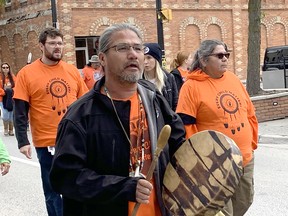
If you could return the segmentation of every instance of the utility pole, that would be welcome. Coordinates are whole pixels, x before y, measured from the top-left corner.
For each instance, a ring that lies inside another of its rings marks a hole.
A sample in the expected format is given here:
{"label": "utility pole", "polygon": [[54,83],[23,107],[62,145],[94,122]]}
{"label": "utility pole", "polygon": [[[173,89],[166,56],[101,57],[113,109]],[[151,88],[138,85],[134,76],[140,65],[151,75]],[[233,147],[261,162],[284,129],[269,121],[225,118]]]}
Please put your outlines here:
{"label": "utility pole", "polygon": [[57,28],[57,13],[56,4],[56,0],[51,0],[51,4],[52,16],[52,21],[53,27]]}
{"label": "utility pole", "polygon": [[162,5],[161,0],[156,0],[156,11],[157,27],[158,43],[163,51],[165,47],[164,46],[163,26],[163,23],[161,13]]}
{"label": "utility pole", "polygon": [[[161,13],[162,5],[161,0],[156,0],[156,13],[157,25],[157,29],[158,43],[162,50],[162,64],[164,63],[165,64],[161,66],[166,66],[165,57],[165,49],[164,44],[163,27],[163,22]],[[164,62],[163,61],[164,59]]]}

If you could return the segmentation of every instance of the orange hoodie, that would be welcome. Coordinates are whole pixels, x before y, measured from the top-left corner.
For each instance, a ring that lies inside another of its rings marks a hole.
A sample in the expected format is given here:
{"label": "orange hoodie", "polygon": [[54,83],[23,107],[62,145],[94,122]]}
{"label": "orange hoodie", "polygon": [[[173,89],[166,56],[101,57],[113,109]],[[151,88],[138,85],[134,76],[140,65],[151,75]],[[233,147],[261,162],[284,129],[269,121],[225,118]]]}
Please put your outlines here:
{"label": "orange hoodie", "polygon": [[185,125],[186,133],[187,133],[186,138],[188,138],[199,131],[208,130],[215,130],[221,132],[234,140],[240,149],[243,156],[243,161],[244,167],[252,158],[253,150],[257,149],[258,137],[258,123],[255,112],[255,109],[244,86],[236,75],[230,72],[225,72],[222,77],[218,79],[214,79],[201,70],[196,70],[187,76],[187,80],[183,85],[180,92],[178,104],[176,111],[182,118]]}

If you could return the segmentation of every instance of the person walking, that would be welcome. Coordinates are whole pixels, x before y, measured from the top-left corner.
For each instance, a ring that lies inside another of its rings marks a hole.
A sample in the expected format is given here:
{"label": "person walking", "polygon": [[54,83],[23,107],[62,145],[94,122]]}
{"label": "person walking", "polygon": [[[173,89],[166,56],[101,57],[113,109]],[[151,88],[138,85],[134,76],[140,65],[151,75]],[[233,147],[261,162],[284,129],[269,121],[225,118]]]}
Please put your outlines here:
{"label": "person walking", "polygon": [[179,53],[178,51],[176,58],[174,59],[173,60],[170,66],[173,70],[170,73],[174,75],[178,91],[179,93],[183,84],[186,80],[188,78],[186,78],[189,73],[193,58],[193,56],[191,52],[180,51]]}
{"label": "person walking", "polygon": [[200,131],[207,130],[216,130],[226,135],[235,141],[241,152],[243,157],[243,174],[237,187],[234,194],[222,211],[225,215],[234,216],[243,216],[253,202],[254,190],[254,182],[253,178],[254,172],[254,151],[257,147],[258,139],[258,123],[255,112],[255,109],[245,88],[239,79],[234,73],[227,71],[228,59],[230,55],[223,42],[216,40],[206,40],[201,43],[199,48],[195,54],[191,68],[192,72],[187,76],[187,80],[183,85],[180,92],[178,104],[176,111],[184,122],[187,138]]}
{"label": "person walking", "polygon": [[1,138],[0,139],[0,171],[2,176],[6,175],[9,171],[11,162],[8,152]]}
{"label": "person walking", "polygon": [[100,58],[96,55],[93,55],[89,61],[89,63],[84,67],[82,71],[83,73],[83,77],[84,81],[88,88],[89,89],[93,88],[94,84],[104,75],[102,71],[101,65],[99,59]]}
{"label": "person walking", "polygon": [[[55,154],[50,175],[51,183],[54,190],[63,195],[64,207],[64,214],[71,216],[113,215],[122,216],[130,215],[136,202],[141,203],[137,215],[162,216],[169,215],[163,204],[162,195],[163,176],[166,166],[173,154],[185,140],[185,133],[184,126],[180,118],[172,110],[166,100],[155,88],[154,84],[141,79],[144,66],[144,47],[142,43],[141,34],[137,28],[129,24],[116,24],[105,29],[99,40],[99,58],[105,74],[86,95],[70,106],[65,116],[60,122],[56,142]],[[159,158],[158,163],[151,182],[146,180],[145,177],[151,164],[156,145],[158,134],[165,124],[171,125],[171,135],[169,139],[169,146],[165,146]]]}
{"label": "person walking", "polygon": [[144,44],[145,48],[144,53],[145,54],[143,78],[153,83],[159,91],[160,92],[161,92],[168,102],[171,108],[175,111],[177,105],[178,99],[178,92],[174,76],[166,71],[161,67],[162,57],[162,51],[158,43],[146,43]]}
{"label": "person walking", "polygon": [[3,123],[4,129],[4,135],[7,136],[14,136],[13,127],[13,108],[14,104],[12,99],[14,90],[13,89],[15,85],[15,81],[16,79],[14,74],[12,73],[10,65],[6,62],[5,62],[1,64],[1,73],[0,80],[1,78],[0,87],[0,103]]}
{"label": "person walking", "polygon": [[27,131],[28,113],[29,111],[29,118],[33,143],[35,147],[41,170],[41,176],[47,211],[49,216],[58,216],[62,215],[62,201],[61,196],[52,189],[50,183],[49,176],[54,150],[56,135],[58,124],[63,116],[66,112],[69,105],[87,92],[88,90],[77,68],[72,65],[68,64],[62,60],[64,43],[62,33],[54,27],[48,27],[41,32],[39,36],[39,46],[42,53],[42,57],[22,68],[17,75],[17,82],[14,90],[15,112],[15,131],[19,149],[27,158],[31,159],[32,155],[31,146],[27,136]]}

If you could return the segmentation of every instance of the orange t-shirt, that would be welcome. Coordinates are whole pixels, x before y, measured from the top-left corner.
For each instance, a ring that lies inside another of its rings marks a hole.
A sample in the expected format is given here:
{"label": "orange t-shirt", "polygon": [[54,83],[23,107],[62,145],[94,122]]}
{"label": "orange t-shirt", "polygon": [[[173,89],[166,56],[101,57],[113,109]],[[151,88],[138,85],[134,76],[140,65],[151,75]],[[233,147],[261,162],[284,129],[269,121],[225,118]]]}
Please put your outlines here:
{"label": "orange t-shirt", "polygon": [[83,69],[82,71],[83,75],[83,78],[86,85],[87,85],[88,89],[92,89],[96,81],[97,82],[103,75],[103,74],[100,69],[98,70],[96,70],[92,67],[90,67],[86,65]]}
{"label": "orange t-shirt", "polygon": [[[140,161],[141,165],[140,173],[146,176],[152,161],[152,153],[147,121],[144,106],[140,102],[137,91],[133,96],[127,99],[131,101],[130,120],[130,137],[132,148],[130,146],[130,156],[133,168],[135,171],[136,157]],[[149,200],[149,204],[141,204],[137,212],[137,216],[161,216],[161,212],[159,206],[156,195],[156,189],[155,191],[156,186],[154,181],[152,178],[151,182],[153,185],[153,189]],[[128,202],[128,216],[131,216],[133,210],[136,202]],[[142,144],[144,148],[144,160],[142,157]]]}
{"label": "orange t-shirt", "polygon": [[38,59],[31,64],[27,65],[21,69],[17,75],[17,82],[14,89],[14,99],[20,99],[29,102],[29,116],[31,127],[32,138],[35,147],[39,147],[54,146],[58,124],[65,113],[69,105],[87,92],[88,90],[76,67],[65,62],[61,60],[57,65],[49,66],[44,64]]}
{"label": "orange t-shirt", "polygon": [[188,138],[199,131],[208,130],[215,130],[221,132],[234,140],[237,145],[240,149],[243,156],[243,164],[246,165],[251,160],[253,150],[257,148],[258,136],[258,124],[255,112],[255,109],[245,88],[236,75],[230,72],[225,72],[221,78],[217,79],[211,78],[203,72],[197,71],[188,75],[187,80],[183,85],[179,96],[178,105],[176,111],[179,115],[181,113],[196,118],[196,124],[185,124],[186,134],[186,138]]}

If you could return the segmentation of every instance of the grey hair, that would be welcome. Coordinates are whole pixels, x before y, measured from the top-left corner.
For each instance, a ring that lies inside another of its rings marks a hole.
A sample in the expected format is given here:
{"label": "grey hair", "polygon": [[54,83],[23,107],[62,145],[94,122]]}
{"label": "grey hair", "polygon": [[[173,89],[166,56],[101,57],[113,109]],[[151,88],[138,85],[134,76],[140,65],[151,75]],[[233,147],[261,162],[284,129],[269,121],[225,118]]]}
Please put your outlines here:
{"label": "grey hair", "polygon": [[196,51],[192,62],[191,71],[193,71],[199,68],[203,70],[204,68],[200,60],[207,61],[210,54],[212,54],[216,46],[221,45],[226,49],[226,47],[224,43],[218,40],[214,39],[209,39],[211,40],[204,40],[200,45],[200,46],[197,51]]}
{"label": "grey hair", "polygon": [[134,26],[130,24],[126,23],[121,23],[119,24],[115,24],[105,29],[99,39],[99,52],[105,53],[109,49],[111,42],[112,44],[111,39],[112,35],[117,32],[126,30],[130,30],[136,33],[136,34],[142,42],[142,36],[139,30]]}

